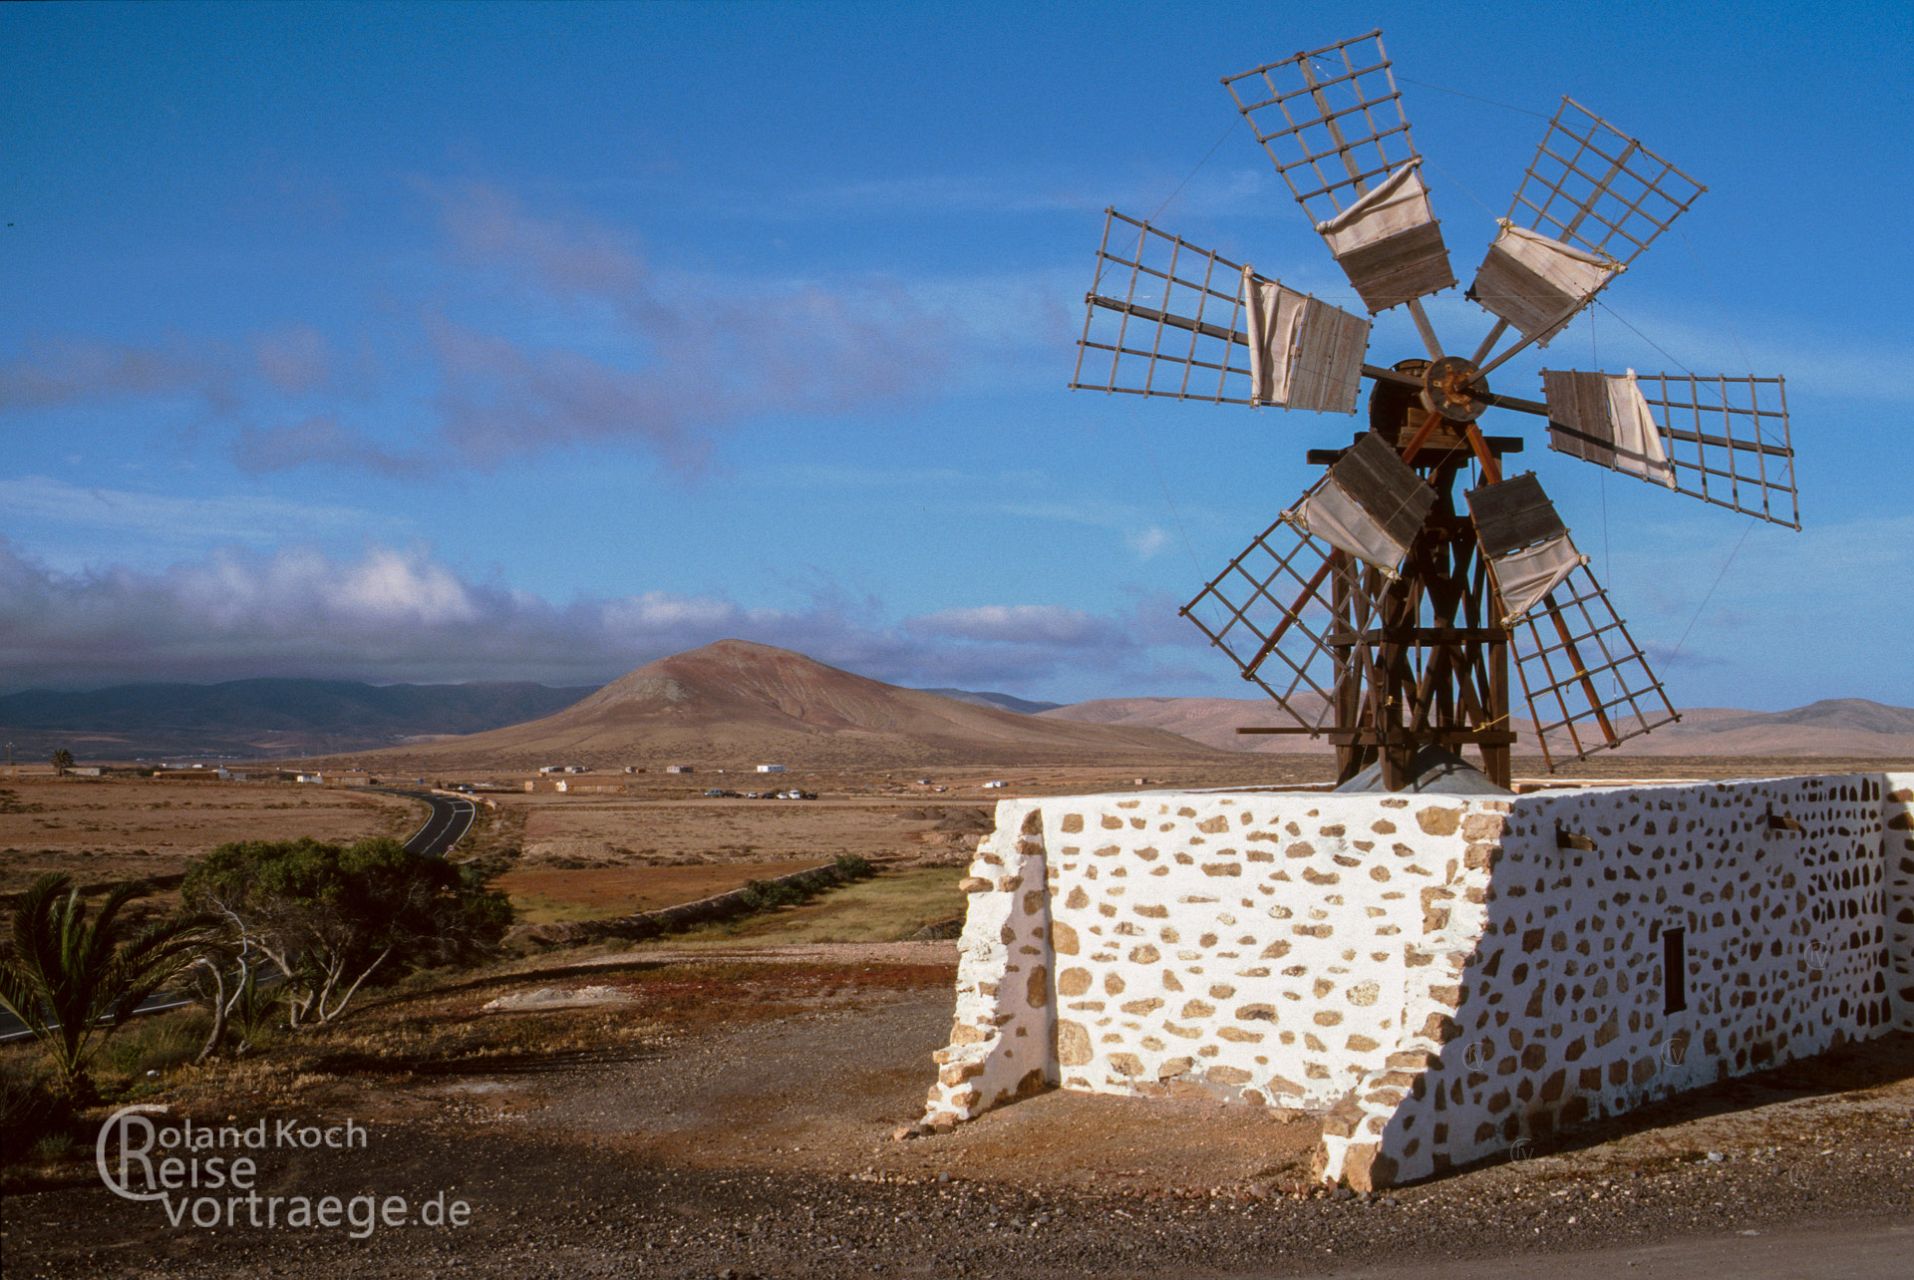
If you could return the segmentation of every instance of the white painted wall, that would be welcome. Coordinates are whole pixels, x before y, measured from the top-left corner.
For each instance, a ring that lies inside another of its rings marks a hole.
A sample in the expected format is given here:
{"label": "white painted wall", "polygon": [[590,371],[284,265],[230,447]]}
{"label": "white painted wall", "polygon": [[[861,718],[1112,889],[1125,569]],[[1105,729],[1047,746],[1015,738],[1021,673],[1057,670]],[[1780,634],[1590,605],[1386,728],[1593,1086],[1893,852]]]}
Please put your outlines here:
{"label": "white painted wall", "polygon": [[[1865,775],[1540,793],[1511,800],[1267,792],[1155,793],[1004,802],[973,866],[955,1026],[925,1118],[939,1128],[1052,1082],[1071,1089],[1148,1095],[1198,1091],[1320,1112],[1326,1125],[1318,1171],[1363,1186],[1405,1181],[1505,1151],[1512,1142],[1914,1021],[1914,775]],[[1667,1013],[1662,931],[1685,929],[1687,1009]]]}

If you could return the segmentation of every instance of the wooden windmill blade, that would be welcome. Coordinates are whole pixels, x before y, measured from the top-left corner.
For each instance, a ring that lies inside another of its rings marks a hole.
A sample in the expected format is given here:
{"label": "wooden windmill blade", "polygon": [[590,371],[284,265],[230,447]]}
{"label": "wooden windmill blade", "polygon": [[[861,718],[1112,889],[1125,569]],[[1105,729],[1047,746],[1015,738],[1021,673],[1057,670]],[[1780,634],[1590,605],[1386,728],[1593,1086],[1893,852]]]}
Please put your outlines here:
{"label": "wooden windmill blade", "polygon": [[1301,532],[1320,539],[1348,556],[1364,562],[1392,581],[1436,501],[1436,493],[1376,432],[1364,434],[1334,462],[1324,476],[1282,518]]}
{"label": "wooden windmill blade", "polygon": [[1585,372],[1543,371],[1551,448],[1715,505],[1799,530],[1799,510],[1784,378]]}
{"label": "wooden windmill blade", "polygon": [[1223,78],[1236,106],[1372,314],[1407,302],[1433,356],[1442,354],[1417,300],[1457,282],[1420,172],[1420,161],[1379,30]]}
{"label": "wooden windmill blade", "polygon": [[[1570,98],[1564,97],[1515,193],[1512,202],[1467,294],[1495,316],[1498,322],[1474,356],[1485,374],[1528,345],[1544,346],[1707,190],[1678,168]],[[1492,347],[1510,326],[1520,335],[1516,343],[1490,361]]]}
{"label": "wooden windmill blade", "polygon": [[1574,545],[1568,531],[1532,472],[1470,490],[1466,496],[1480,549],[1502,604],[1496,621],[1503,626],[1513,626],[1586,561]]}
{"label": "wooden windmill blade", "polygon": [[1335,691],[1349,658],[1331,645],[1335,629],[1366,626],[1377,608],[1351,558],[1280,518],[1247,546],[1180,611],[1235,663],[1243,679],[1255,684],[1284,709],[1302,730],[1317,734],[1336,719]]}
{"label": "wooden windmill blade", "polygon": [[1466,495],[1478,542],[1500,605],[1498,623],[1512,629],[1517,671],[1547,766],[1553,771],[1559,761],[1583,758],[1678,719],[1661,685],[1594,576],[1536,477],[1528,473],[1472,489]]}
{"label": "wooden windmill blade", "polygon": [[1071,388],[1226,403],[1354,413],[1369,330],[1368,322],[1135,218],[1108,210]]}

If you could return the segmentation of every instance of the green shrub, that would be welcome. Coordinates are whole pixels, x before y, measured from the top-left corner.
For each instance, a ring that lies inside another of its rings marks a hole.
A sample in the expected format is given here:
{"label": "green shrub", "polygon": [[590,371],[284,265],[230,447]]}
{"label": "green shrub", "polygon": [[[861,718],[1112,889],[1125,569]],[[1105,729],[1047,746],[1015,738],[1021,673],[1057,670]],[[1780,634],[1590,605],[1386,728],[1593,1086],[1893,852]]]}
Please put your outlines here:
{"label": "green shrub", "polygon": [[277,972],[279,1001],[290,1029],[339,1019],[363,983],[389,981],[413,968],[465,963],[490,952],[511,925],[511,908],[505,894],[485,888],[486,869],[415,856],[391,838],[374,838],[343,845],[312,840],[224,844],[194,866],[181,889],[187,903],[231,921],[241,941]]}

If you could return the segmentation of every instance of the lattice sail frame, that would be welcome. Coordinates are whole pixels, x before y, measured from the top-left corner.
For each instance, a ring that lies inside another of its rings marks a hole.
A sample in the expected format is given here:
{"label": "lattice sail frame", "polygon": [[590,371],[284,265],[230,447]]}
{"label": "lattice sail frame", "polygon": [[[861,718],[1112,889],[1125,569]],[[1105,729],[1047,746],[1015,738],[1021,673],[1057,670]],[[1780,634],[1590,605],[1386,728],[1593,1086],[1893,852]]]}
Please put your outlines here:
{"label": "lattice sail frame", "polygon": [[1376,603],[1363,591],[1358,562],[1280,519],[1253,540],[1180,611],[1235,663],[1243,679],[1256,685],[1312,736],[1325,730],[1335,713],[1334,689],[1345,665],[1329,645],[1328,634],[1334,624],[1334,598],[1339,587],[1346,592],[1358,626],[1366,625]]}
{"label": "lattice sail frame", "polygon": [[1291,392],[1276,407],[1354,413],[1369,330],[1368,322],[1137,218],[1109,209],[1106,218],[1070,388],[1229,404],[1256,405],[1251,330],[1256,327],[1246,295],[1252,286],[1287,296],[1303,308],[1298,342],[1283,352],[1291,367]]}
{"label": "lattice sail frame", "polygon": [[[1584,564],[1570,573],[1564,582],[1514,624],[1512,642],[1515,667],[1546,766],[1551,771],[1566,761],[1580,760],[1679,719],[1662,686],[1598,582]],[[1598,732],[1600,741],[1584,742],[1584,731],[1592,725]],[[1627,720],[1610,713],[1626,710]]]}
{"label": "lattice sail frame", "polygon": [[[1089,295],[1072,388],[1249,405],[1251,376],[1240,264],[1110,208],[1097,254],[1097,271]],[[1092,362],[1095,351],[1110,355],[1107,377]],[[1169,324],[1171,317],[1187,320],[1188,328]],[[1143,337],[1132,337],[1133,323]]]}
{"label": "lattice sail frame", "polygon": [[[1783,377],[1665,374],[1634,374],[1661,441],[1675,492],[1799,531],[1801,527],[1785,382]],[[1630,474],[1603,456],[1604,443],[1572,428],[1555,411],[1560,390],[1551,393],[1550,449]],[[1543,370],[1545,384],[1560,388],[1564,379],[1613,379],[1615,375],[1590,372]]]}
{"label": "lattice sail frame", "polygon": [[1407,303],[1433,355],[1437,344],[1418,300],[1457,283],[1420,171],[1421,165],[1379,30],[1362,36],[1223,78],[1236,106],[1372,315]]}
{"label": "lattice sail frame", "polygon": [[[1355,202],[1369,186],[1419,159],[1379,30],[1226,77],[1222,81],[1265,152],[1313,223],[1326,222]],[[1330,63],[1324,75],[1314,66],[1318,61]]]}
{"label": "lattice sail frame", "polygon": [[[1656,374],[1636,375],[1674,471],[1676,491],[1711,504],[1753,516],[1800,531],[1799,507],[1784,378],[1773,378]],[[1719,434],[1710,434],[1705,427],[1718,423]],[[1781,515],[1779,500],[1785,496],[1786,516]]]}
{"label": "lattice sail frame", "polygon": [[1704,185],[1565,95],[1515,193],[1507,217],[1510,222],[1628,266],[1708,189]]}

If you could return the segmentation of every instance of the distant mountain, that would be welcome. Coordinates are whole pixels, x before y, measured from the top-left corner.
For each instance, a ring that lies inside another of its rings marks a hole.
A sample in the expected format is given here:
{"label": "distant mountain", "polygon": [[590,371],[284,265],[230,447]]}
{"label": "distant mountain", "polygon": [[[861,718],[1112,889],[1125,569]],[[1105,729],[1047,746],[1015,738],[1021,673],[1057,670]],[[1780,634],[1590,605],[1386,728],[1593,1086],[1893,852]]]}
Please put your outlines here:
{"label": "distant mountain", "polygon": [[[83,692],[34,690],[0,696],[0,743],[10,743],[15,760],[38,761],[62,746],[84,760],[179,757],[266,758],[333,756],[392,748],[514,768],[561,754],[586,763],[740,762],[747,759],[858,766],[1099,760],[1205,754],[1207,750],[1301,753],[1327,752],[1327,740],[1298,735],[1238,735],[1237,727],[1285,725],[1287,717],[1266,699],[1145,697],[1100,700],[1060,706],[995,693],[903,689],[834,669],[790,651],[738,641],[725,641],[647,665],[601,689],[518,683],[378,686],[348,681],[256,679],[210,684],[136,684]],[[1621,755],[1808,756],[1914,760],[1914,710],[1861,699],[1835,699],[1774,713],[1710,707],[1684,710],[1682,722],[1624,744]],[[1527,722],[1518,720],[1519,754],[1534,751]]]}
{"label": "distant mountain", "polygon": [[972,691],[950,688],[933,688],[919,690],[974,705],[988,706],[1021,714],[1032,715],[1060,708],[1065,704],[1030,700],[999,692]]}
{"label": "distant mountain", "polygon": [[378,748],[422,737],[477,732],[547,715],[591,695],[595,687],[556,688],[527,682],[376,686],[357,682],[268,678],[208,684],[161,683],[126,685],[90,691],[33,690],[0,696],[0,739],[12,743],[16,760],[38,759],[62,746],[82,758],[123,759],[183,755],[241,758],[336,753]]}
{"label": "distant mountain", "polygon": [[[1682,709],[1682,721],[1624,743],[1617,754],[1643,756],[1811,757],[1914,760],[1914,710],[1861,699],[1836,699],[1778,712],[1715,708]],[[1175,733],[1220,749],[1280,753],[1329,751],[1328,741],[1300,735],[1238,735],[1237,727],[1293,724],[1269,699],[1183,698],[1128,698],[1088,701],[1045,712],[1039,718],[1118,726],[1147,727]],[[1518,755],[1535,752],[1531,723],[1518,718],[1510,725],[1522,737],[1516,748]]]}
{"label": "distant mountain", "polygon": [[741,640],[726,640],[646,664],[555,715],[523,724],[383,753],[385,758],[434,768],[521,769],[556,761],[602,768],[634,763],[655,766],[673,762],[731,767],[774,762],[799,767],[852,767],[1149,761],[1208,757],[1211,749],[1153,729],[1053,721],[883,683],[825,665],[800,653]]}
{"label": "distant mountain", "polygon": [[1312,739],[1302,734],[1266,735],[1238,735],[1237,727],[1261,727],[1292,724],[1290,717],[1268,699],[1238,699],[1215,697],[1138,697],[1086,701],[1043,712],[1039,718],[1118,726],[1147,727],[1173,733],[1221,750],[1287,754],[1329,751],[1328,739]]}

